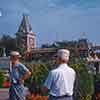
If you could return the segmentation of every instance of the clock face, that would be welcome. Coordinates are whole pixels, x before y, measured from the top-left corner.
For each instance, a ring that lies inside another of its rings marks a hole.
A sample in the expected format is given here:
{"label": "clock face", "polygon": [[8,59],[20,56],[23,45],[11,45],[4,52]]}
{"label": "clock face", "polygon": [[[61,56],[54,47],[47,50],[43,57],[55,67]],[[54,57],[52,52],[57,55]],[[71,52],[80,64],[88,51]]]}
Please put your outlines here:
{"label": "clock face", "polygon": [[34,38],[29,38],[29,43],[31,48],[35,47],[34,46]]}
{"label": "clock face", "polygon": [[28,37],[27,42],[28,49],[29,47],[30,49],[34,48],[35,44],[34,46],[35,42],[34,44],[35,41],[34,37],[30,37],[32,36]]}

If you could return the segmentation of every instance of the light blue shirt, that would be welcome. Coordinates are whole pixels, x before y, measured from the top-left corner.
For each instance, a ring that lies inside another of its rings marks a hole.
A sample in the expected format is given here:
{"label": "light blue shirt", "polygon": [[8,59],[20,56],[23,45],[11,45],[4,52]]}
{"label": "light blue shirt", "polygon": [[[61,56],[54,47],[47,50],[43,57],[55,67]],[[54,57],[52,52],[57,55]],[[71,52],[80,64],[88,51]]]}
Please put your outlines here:
{"label": "light blue shirt", "polygon": [[17,64],[12,67],[12,65],[10,71],[10,76],[11,80],[13,83],[17,83],[18,80],[22,77],[23,77],[23,75],[27,72],[29,72],[29,70],[25,67],[26,66],[21,63]]}
{"label": "light blue shirt", "polygon": [[45,80],[44,86],[48,88],[50,90],[50,94],[54,96],[60,96],[67,95],[72,96],[73,95],[73,91],[75,79],[76,73],[75,75],[75,71],[66,64],[62,64],[58,66],[58,68],[51,71],[50,71],[46,81]]}

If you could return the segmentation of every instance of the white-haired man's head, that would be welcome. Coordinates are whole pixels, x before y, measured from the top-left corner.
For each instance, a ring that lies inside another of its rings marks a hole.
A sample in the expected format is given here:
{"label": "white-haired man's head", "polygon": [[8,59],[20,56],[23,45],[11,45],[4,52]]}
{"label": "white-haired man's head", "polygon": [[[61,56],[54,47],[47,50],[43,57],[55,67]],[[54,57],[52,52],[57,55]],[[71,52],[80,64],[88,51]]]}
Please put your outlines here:
{"label": "white-haired man's head", "polygon": [[68,62],[69,61],[70,51],[66,49],[59,49],[57,53],[57,57],[62,61],[64,62]]}

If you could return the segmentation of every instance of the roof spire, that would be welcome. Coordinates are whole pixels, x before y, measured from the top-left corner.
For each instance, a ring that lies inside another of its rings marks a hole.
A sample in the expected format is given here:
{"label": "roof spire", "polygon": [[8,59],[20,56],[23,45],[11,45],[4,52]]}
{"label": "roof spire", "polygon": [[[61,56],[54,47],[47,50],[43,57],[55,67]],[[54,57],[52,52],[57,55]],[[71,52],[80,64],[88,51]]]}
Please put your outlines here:
{"label": "roof spire", "polygon": [[20,26],[18,30],[18,32],[28,33],[32,32],[32,28],[30,23],[29,20],[29,16],[27,14],[23,14],[23,18],[21,22]]}

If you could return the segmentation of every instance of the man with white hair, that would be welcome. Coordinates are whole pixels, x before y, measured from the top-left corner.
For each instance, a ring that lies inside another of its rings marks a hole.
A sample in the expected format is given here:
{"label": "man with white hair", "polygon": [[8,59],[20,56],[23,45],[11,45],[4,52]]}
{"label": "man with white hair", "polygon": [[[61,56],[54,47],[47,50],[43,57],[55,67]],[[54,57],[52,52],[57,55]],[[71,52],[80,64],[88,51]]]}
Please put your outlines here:
{"label": "man with white hair", "polygon": [[60,49],[59,51],[58,49],[57,56],[57,61],[56,59],[57,64],[59,64],[58,68],[55,69],[49,72],[49,74],[44,84],[43,92],[46,92],[46,94],[49,90],[49,100],[73,100],[73,90],[74,86],[75,78],[76,75],[74,70],[68,66],[68,63],[70,54],[69,50],[65,49]]}

